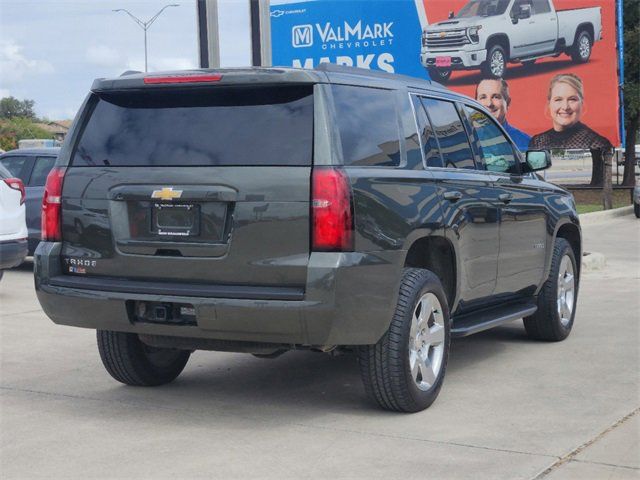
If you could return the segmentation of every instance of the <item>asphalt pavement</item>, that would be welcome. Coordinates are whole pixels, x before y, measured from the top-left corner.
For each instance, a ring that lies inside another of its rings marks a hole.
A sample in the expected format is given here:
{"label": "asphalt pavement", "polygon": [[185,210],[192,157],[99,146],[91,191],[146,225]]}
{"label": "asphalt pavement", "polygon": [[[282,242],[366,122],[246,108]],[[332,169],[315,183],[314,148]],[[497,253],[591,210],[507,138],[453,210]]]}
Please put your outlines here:
{"label": "asphalt pavement", "polygon": [[605,254],[606,267],[583,275],[574,332],[562,343],[541,343],[528,340],[520,321],[453,342],[449,369],[439,398],[430,409],[413,415],[384,412],[367,403],[354,358],[294,351],[271,361],[240,354],[195,352],[183,374],[171,385],[153,388],[126,387],[112,380],[100,364],[93,331],[53,325],[40,309],[33,287],[31,263],[6,273],[0,284],[0,471],[1,479],[78,478],[355,479],[623,479],[640,478],[640,329],[640,220],[628,215],[590,224],[584,227],[585,250]]}

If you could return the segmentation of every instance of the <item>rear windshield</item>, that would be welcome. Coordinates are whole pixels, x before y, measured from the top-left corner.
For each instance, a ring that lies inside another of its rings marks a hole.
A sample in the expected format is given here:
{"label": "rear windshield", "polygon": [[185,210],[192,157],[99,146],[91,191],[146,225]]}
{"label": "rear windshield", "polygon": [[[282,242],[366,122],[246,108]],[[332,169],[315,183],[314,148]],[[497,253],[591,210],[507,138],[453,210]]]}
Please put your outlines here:
{"label": "rear windshield", "polygon": [[155,90],[103,93],[93,98],[92,110],[73,153],[71,164],[75,166],[200,166],[311,165],[313,130],[313,86],[300,86],[249,88],[230,88],[220,87],[205,89]]}

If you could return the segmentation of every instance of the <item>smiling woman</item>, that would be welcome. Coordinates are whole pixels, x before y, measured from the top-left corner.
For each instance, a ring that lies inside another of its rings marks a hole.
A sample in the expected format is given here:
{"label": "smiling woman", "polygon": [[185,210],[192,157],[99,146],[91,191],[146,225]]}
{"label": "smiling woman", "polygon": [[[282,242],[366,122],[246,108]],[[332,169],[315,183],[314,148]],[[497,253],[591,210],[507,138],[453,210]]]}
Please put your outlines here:
{"label": "smiling woman", "polygon": [[606,149],[611,149],[612,145],[608,139],[600,135],[580,121],[585,109],[583,82],[577,75],[565,73],[554,76],[550,83],[548,97],[548,107],[553,127],[544,132],[533,136],[529,144],[529,150],[556,148],[601,150]]}

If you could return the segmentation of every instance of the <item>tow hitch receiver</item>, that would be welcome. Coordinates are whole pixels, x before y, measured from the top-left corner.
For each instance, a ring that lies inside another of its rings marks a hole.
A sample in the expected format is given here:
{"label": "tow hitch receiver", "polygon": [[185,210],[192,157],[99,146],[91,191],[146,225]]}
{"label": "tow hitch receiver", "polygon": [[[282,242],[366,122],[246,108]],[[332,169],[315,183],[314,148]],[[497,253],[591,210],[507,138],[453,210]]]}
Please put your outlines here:
{"label": "tow hitch receiver", "polygon": [[183,325],[197,325],[194,305],[188,304],[183,304],[164,302],[132,301],[127,301],[127,309],[132,323],[153,323]]}

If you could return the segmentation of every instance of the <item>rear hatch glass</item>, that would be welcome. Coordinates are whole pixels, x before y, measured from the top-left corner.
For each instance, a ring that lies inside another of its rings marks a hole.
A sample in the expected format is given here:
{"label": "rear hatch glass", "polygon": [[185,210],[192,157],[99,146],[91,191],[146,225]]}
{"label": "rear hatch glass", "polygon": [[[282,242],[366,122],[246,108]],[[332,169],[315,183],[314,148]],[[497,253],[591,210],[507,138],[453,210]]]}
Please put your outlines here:
{"label": "rear hatch glass", "polygon": [[313,102],[310,85],[296,87],[195,89],[179,91],[137,91],[104,93],[94,98],[91,116],[85,127],[72,159],[73,166],[138,166],[297,165],[311,165]]}

